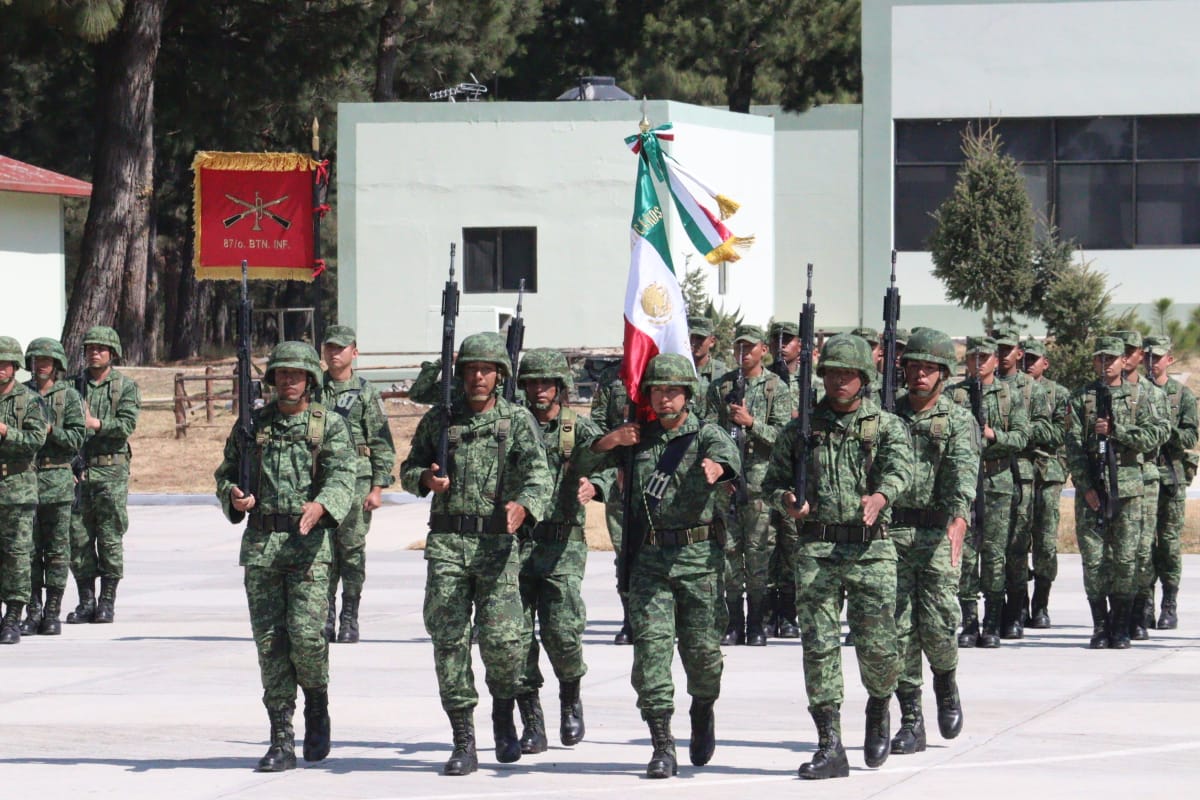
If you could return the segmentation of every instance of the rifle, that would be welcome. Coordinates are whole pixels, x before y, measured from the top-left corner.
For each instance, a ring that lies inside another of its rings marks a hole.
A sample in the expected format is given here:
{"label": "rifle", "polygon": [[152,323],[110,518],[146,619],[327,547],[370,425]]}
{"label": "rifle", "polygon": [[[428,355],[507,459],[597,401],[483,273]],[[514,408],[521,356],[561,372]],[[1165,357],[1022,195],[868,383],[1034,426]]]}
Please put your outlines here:
{"label": "rifle", "polygon": [[[973,531],[973,538],[975,549],[979,550],[982,544],[983,528],[986,515],[986,476],[983,469],[983,456],[981,447],[980,466],[978,471],[976,491],[971,511],[971,527]],[[980,377],[975,377],[967,380],[967,387],[971,412],[981,432],[987,424],[987,417],[984,402],[984,388]]]}
{"label": "rifle", "polygon": [[515,316],[510,320],[507,334],[506,347],[510,363],[514,371],[505,384],[504,393],[504,398],[510,402],[514,401],[517,386],[516,373],[519,356],[523,348],[524,330],[524,322],[522,318],[522,310],[525,281],[522,277],[519,284],[518,298]]}
{"label": "rifle", "polygon": [[807,282],[806,299],[799,318],[799,331],[801,346],[797,376],[799,395],[799,408],[796,420],[797,434],[793,463],[794,467],[794,479],[795,509],[802,509],[806,497],[808,474],[808,449],[811,436],[813,355],[815,347],[815,306],[812,302],[812,284],[813,266],[810,262],[807,266]]}
{"label": "rifle", "polygon": [[[75,479],[72,506],[72,511],[77,512],[81,510],[82,502],[82,483],[85,474],[86,464],[84,453],[88,437],[86,427],[84,441],[79,450],[71,460],[71,469]],[[86,396],[89,382],[86,363],[74,379],[75,388],[81,399],[81,408],[86,410],[87,404]]]}
{"label": "rifle", "polygon": [[[635,463],[633,447],[627,447],[623,464],[620,470],[623,474],[623,480],[619,481],[620,485],[622,506],[622,540],[617,562],[617,587],[620,595],[628,593],[631,573],[642,539],[635,530],[632,494],[632,480]],[[626,404],[623,425],[633,420],[631,404]]]}
{"label": "rifle", "polygon": [[437,456],[439,469],[436,477],[447,477],[449,468],[449,431],[451,426],[454,374],[453,360],[455,337],[455,324],[459,309],[459,292],[455,277],[454,265],[456,249],[456,243],[451,242],[450,247],[450,259],[449,276],[443,290],[441,312],[443,324],[441,356],[441,398],[438,406],[441,425]]}
{"label": "rifle", "polygon": [[895,407],[897,380],[897,326],[900,316],[900,297],[896,283],[896,252],[893,248],[891,255],[891,269],[890,286],[885,292],[883,311],[884,326],[881,341],[883,348],[883,364],[881,396],[881,405],[886,411],[894,412]]}
{"label": "rifle", "polygon": [[[749,493],[744,471],[748,441],[748,436],[744,427],[730,423],[729,433],[737,447],[743,468],[739,470],[736,488],[730,499],[728,513],[731,518],[736,517],[738,506],[749,501]],[[731,390],[724,399],[727,404],[736,404],[741,405],[745,404],[747,383],[744,373],[739,366],[737,377]]]}
{"label": "rifle", "polygon": [[252,378],[251,343],[251,304],[248,293],[248,262],[242,260],[241,292],[238,312],[236,380],[238,401],[237,408],[236,436],[239,443],[238,488],[246,495],[252,494],[255,444],[255,422],[253,416],[254,402],[259,395],[260,385]]}
{"label": "rifle", "polygon": [[[1095,485],[1102,501],[1098,516],[1098,527],[1102,529],[1117,515],[1119,496],[1117,453],[1107,435],[1101,436],[1097,435],[1097,458],[1095,464]],[[1101,385],[1097,391],[1096,402],[1096,419],[1107,419],[1111,426],[1113,419],[1112,394],[1108,386]]]}
{"label": "rifle", "polygon": [[784,335],[783,329],[780,325],[777,329],[775,354],[770,365],[766,368],[778,375],[785,385],[790,385],[792,378],[782,354]]}

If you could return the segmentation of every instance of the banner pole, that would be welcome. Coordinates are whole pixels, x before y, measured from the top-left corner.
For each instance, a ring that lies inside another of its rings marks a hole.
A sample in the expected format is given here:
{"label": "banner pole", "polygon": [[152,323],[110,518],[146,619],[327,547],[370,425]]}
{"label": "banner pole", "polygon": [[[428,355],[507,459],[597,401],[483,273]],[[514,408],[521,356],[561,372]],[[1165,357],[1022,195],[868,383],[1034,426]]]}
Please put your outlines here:
{"label": "banner pole", "polygon": [[[320,352],[320,337],[324,335],[325,323],[322,302],[322,278],[319,271],[312,280],[314,347]],[[321,243],[320,236],[322,215],[318,210],[323,204],[322,183],[314,178],[313,187],[313,260],[314,268],[321,263]],[[319,164],[321,160],[320,151],[319,122],[314,115],[312,127],[311,156]]]}

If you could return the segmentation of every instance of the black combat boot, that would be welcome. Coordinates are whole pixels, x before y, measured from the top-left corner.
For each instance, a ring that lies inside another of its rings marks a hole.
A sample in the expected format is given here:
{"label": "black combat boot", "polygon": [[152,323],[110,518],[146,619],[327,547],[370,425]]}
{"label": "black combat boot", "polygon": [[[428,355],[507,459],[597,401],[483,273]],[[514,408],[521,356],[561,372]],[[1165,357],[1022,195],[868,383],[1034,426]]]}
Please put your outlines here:
{"label": "black combat boot", "polygon": [[1088,600],[1093,622],[1093,631],[1088,645],[1089,649],[1108,649],[1108,610],[1106,598],[1102,597],[1097,599],[1089,598]]}
{"label": "black combat boot", "polygon": [[331,590],[328,596],[328,605],[326,621],[322,631],[323,638],[329,643],[335,642],[336,638],[336,623],[337,619],[336,604],[336,594],[335,590]]}
{"label": "black combat boot", "polygon": [[60,588],[46,588],[46,601],[38,631],[39,635],[61,635],[61,623],[59,618],[64,590]]}
{"label": "black combat boot", "polygon": [[360,596],[343,593],[342,598],[342,609],[339,621],[339,628],[336,641],[340,643],[357,643],[359,639],[358,615],[360,602]]}
{"label": "black combat boot", "polygon": [[560,740],[564,746],[574,746],[584,739],[585,727],[580,692],[580,678],[570,681],[564,681],[560,683],[559,697],[560,701]]}
{"label": "black combat boot", "polygon": [[1000,620],[1004,605],[1004,592],[985,594],[985,613],[977,643],[978,648],[992,649],[1000,647]]}
{"label": "black combat boot", "polygon": [[502,763],[511,763],[519,760],[522,753],[521,744],[517,736],[513,712],[515,702],[513,698],[499,698],[493,697],[493,704],[492,717],[496,759]]}
{"label": "black combat boot", "polygon": [[67,615],[66,620],[67,624],[84,624],[92,622],[96,607],[95,579],[76,579],[79,601],[77,607]]}
{"label": "black combat boot", "polygon": [[1046,629],[1051,627],[1051,621],[1048,614],[1048,599],[1051,587],[1051,580],[1040,577],[1034,577],[1034,590],[1032,600],[1032,612],[1028,627],[1034,629]]}
{"label": "black combat boot", "polygon": [[1109,596],[1109,603],[1110,609],[1108,631],[1108,649],[1127,649],[1131,646],[1130,633],[1130,617],[1133,607],[1133,601],[1131,597],[1125,596]]}
{"label": "black combat boot", "polygon": [[765,646],[767,642],[767,636],[762,625],[766,606],[764,597],[755,598],[751,596],[748,601],[748,605],[745,640],[745,644],[749,646]]}
{"label": "black combat boot", "polygon": [[881,766],[888,758],[890,747],[890,696],[882,698],[869,697],[866,708],[866,731],[864,745],[864,759],[867,766],[872,768]]}
{"label": "black combat boot", "polygon": [[295,706],[289,705],[268,710],[271,731],[269,748],[256,766],[257,772],[279,772],[296,768],[296,761],[294,745],[294,733],[292,721]]}
{"label": "black combat boot", "polygon": [[305,761],[314,762],[322,760],[329,754],[331,746],[331,721],[328,709],[328,694],[327,687],[303,688],[305,703],[304,713],[305,725],[305,733],[303,741],[303,757]]}
{"label": "black combat boot", "polygon": [[43,612],[41,600],[41,587],[36,587],[31,596],[29,602],[26,606],[26,617],[20,624],[20,631],[23,636],[36,635],[39,630]]}
{"label": "black combat boot", "polygon": [[844,778],[849,776],[848,760],[840,738],[840,711],[835,705],[825,707],[810,707],[810,713],[818,730],[818,748],[812,759],[799,767],[798,774],[800,778],[812,780],[834,778]]}
{"label": "black combat boot", "polygon": [[101,591],[96,606],[95,613],[92,618],[92,623],[101,623],[105,624],[112,623],[115,617],[115,599],[119,578],[107,576],[101,576]]}
{"label": "black combat boot", "polygon": [[478,764],[472,708],[447,711],[452,727],[454,749],[443,768],[443,774],[450,776],[461,776],[476,772]]}
{"label": "black combat boot", "polygon": [[1028,592],[1026,583],[1021,583],[1020,585],[1011,587],[1007,593],[1003,610],[1003,621],[1001,639],[1019,639],[1023,638],[1024,625],[1028,601]]}
{"label": "black combat boot", "polygon": [[972,648],[976,646],[979,635],[979,626],[977,602],[960,600],[960,605],[962,617],[962,631],[958,637],[958,647],[963,648]]}
{"label": "black combat boot", "polygon": [[1177,604],[1178,586],[1164,583],[1161,607],[1161,613],[1157,621],[1157,630],[1175,630],[1178,624],[1177,613]]}
{"label": "black combat boot", "polygon": [[20,621],[24,603],[16,602],[8,602],[6,606],[5,613],[0,624],[0,644],[18,644],[21,639],[21,632]]}
{"label": "black combat boot", "polygon": [[710,761],[715,751],[715,724],[714,709],[715,699],[707,699],[693,698],[690,709],[691,727],[691,736],[689,744],[689,755],[691,763],[696,766],[704,766]]}
{"label": "black combat boot", "polygon": [[796,595],[794,587],[780,590],[780,614],[778,628],[778,638],[789,639],[796,639],[800,637],[800,633],[797,622]]}
{"label": "black combat boot", "polygon": [[1145,608],[1149,600],[1145,595],[1139,594],[1133,600],[1130,613],[1128,630],[1130,639],[1134,641],[1143,641],[1149,639],[1148,631],[1145,622]]}
{"label": "black combat boot", "polygon": [[633,635],[628,612],[628,599],[625,595],[620,597],[623,612],[621,628],[615,636],[613,643],[616,645],[632,645],[633,641]]}
{"label": "black combat boot", "polygon": [[891,754],[911,754],[925,751],[927,745],[926,734],[921,705],[922,693],[919,688],[911,689],[898,688],[896,694],[902,713],[902,724],[891,742]]}
{"label": "black combat boot", "polygon": [[720,641],[720,646],[744,645],[746,642],[745,619],[742,596],[739,596],[735,599],[727,600],[727,604],[729,619],[726,630]]}
{"label": "black combat boot", "polygon": [[647,721],[653,748],[653,753],[646,770],[647,777],[653,779],[659,779],[671,777],[678,774],[675,743],[671,731],[671,712],[657,712],[648,716]]}
{"label": "black combat boot", "polygon": [[516,700],[523,726],[523,730],[519,741],[521,753],[526,755],[543,753],[548,749],[548,743],[543,712],[538,692],[534,691],[518,696]]}
{"label": "black combat boot", "polygon": [[963,728],[963,713],[956,680],[956,670],[952,669],[945,672],[933,671],[933,684],[938,711],[937,717],[940,736],[945,739],[949,740],[957,737]]}

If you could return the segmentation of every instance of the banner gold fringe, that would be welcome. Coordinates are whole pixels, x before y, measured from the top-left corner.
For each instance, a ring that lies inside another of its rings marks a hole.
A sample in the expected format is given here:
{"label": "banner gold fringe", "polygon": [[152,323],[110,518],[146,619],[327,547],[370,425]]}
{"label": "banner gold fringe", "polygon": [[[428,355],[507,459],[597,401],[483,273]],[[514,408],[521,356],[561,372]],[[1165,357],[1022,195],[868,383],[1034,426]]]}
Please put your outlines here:
{"label": "banner gold fringe", "polygon": [[[247,276],[248,280],[292,280],[309,282],[313,280],[313,268],[257,267],[249,266]],[[241,268],[240,264],[236,266],[225,266],[203,267],[194,264],[197,280],[241,280]]]}
{"label": "banner gold fringe", "polygon": [[718,205],[721,219],[727,219],[735,214],[740,209],[740,204],[724,195],[718,194],[714,198]]}
{"label": "banner gold fringe", "polygon": [[754,235],[746,237],[733,236],[706,254],[705,258],[710,264],[717,265],[723,262],[735,262],[741,259],[741,254],[737,251],[748,249],[755,241]]}

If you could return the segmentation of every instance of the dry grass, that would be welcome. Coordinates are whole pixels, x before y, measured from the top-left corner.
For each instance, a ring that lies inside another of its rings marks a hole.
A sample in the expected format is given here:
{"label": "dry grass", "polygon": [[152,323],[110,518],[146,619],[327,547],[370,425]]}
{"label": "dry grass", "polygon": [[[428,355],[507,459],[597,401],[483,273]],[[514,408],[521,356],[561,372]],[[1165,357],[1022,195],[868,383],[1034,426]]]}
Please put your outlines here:
{"label": "dry grass", "polygon": [[[1181,536],[1181,546],[1184,553],[1200,553],[1200,499],[1190,499],[1186,501],[1184,526]],[[1060,518],[1058,542],[1059,552],[1079,553],[1075,532],[1074,499],[1062,499],[1060,503]]]}

